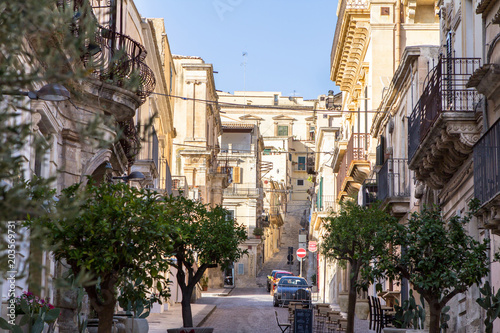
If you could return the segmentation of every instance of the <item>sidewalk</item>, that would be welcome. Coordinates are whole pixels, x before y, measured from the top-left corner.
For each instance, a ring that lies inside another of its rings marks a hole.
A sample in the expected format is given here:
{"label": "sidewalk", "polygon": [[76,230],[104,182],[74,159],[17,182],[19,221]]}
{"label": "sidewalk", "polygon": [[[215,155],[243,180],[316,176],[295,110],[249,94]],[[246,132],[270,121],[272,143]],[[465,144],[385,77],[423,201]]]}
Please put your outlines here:
{"label": "sidewalk", "polygon": [[[169,308],[169,310],[162,313],[155,313],[150,315],[147,319],[149,326],[149,333],[165,333],[167,328],[177,328],[182,327],[183,323],[182,318],[182,308],[180,303],[177,303]],[[214,310],[217,309],[215,305],[191,303],[191,307],[193,319],[193,323],[195,327],[201,326]],[[219,289],[210,289],[206,292],[202,292],[202,297],[207,296],[226,296],[233,290],[229,288],[221,288]]]}

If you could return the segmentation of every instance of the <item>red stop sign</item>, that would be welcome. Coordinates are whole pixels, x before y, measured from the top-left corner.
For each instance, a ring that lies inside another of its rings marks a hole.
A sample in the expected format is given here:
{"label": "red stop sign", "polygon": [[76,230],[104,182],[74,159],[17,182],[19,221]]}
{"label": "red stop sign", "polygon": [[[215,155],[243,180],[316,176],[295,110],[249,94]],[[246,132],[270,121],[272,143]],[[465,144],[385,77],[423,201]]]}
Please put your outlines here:
{"label": "red stop sign", "polygon": [[296,253],[297,257],[302,258],[304,258],[306,255],[306,250],[304,248],[300,248],[298,249],[297,249]]}

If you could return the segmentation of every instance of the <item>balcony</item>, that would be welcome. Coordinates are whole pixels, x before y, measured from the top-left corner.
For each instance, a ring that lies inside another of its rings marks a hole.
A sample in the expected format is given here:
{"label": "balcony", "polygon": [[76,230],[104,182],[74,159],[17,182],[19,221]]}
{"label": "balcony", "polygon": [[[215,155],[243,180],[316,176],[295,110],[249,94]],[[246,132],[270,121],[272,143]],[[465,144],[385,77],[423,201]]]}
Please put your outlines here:
{"label": "balcony", "polygon": [[[237,184],[233,184],[233,185],[225,189],[223,193],[224,197],[224,198],[229,197],[242,197],[246,198],[253,197],[259,197],[263,190],[259,188],[251,187],[249,183],[245,186],[234,186]],[[244,185],[246,184],[242,184],[240,185]]]}
{"label": "balcony", "polygon": [[187,198],[189,194],[189,187],[188,185],[186,176],[171,176],[172,180],[172,195],[175,196],[183,196]]}
{"label": "balcony", "polygon": [[478,142],[474,148],[473,156],[474,162],[474,192],[475,196],[479,201],[481,206],[477,214],[480,224],[487,229],[491,229],[493,234],[500,235],[500,138],[500,121],[497,121],[484,135]]}
{"label": "balcony", "polygon": [[316,205],[316,209],[314,209],[318,212],[328,212],[333,210],[334,211],[338,210],[338,204],[335,195],[322,195],[317,197]]}
{"label": "balcony", "polygon": [[395,159],[388,159],[378,173],[378,182],[377,199],[381,201],[383,207],[387,207],[392,215],[396,217],[403,217],[408,211],[410,203],[410,180],[407,159],[393,158]]}
{"label": "balcony", "polygon": [[438,63],[428,75],[424,83],[424,90],[409,119],[408,136],[409,158],[409,168],[415,171],[416,178],[434,189],[442,189],[464,162],[472,153],[473,147],[479,138],[482,128],[481,113],[475,110],[479,100],[478,92],[473,89],[467,89],[466,85],[471,75],[480,65],[480,58],[440,58]]}
{"label": "balcony", "polygon": [[367,153],[370,136],[369,134],[361,133],[352,134],[347,146],[346,153],[344,156],[337,175],[337,197],[340,203],[342,201],[347,197],[355,197],[360,189],[363,183],[369,174],[370,170],[370,163],[367,159]]}

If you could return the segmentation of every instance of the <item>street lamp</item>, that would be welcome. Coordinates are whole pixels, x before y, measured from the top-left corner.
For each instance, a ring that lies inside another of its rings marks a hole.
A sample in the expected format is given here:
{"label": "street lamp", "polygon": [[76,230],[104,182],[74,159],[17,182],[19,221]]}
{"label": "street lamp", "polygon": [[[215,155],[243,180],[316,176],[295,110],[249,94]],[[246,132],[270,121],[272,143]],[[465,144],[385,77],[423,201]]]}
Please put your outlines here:
{"label": "street lamp", "polygon": [[129,174],[130,175],[118,177],[120,176],[116,176],[111,178],[114,179],[119,179],[124,181],[128,183],[129,181],[134,180],[140,180],[145,179],[145,175],[142,173],[138,171],[134,171]]}
{"label": "street lamp", "polygon": [[132,180],[140,180],[145,179],[145,176],[142,172],[136,171],[131,172],[129,175],[123,176],[115,176],[111,177],[112,167],[111,163],[107,161],[105,167],[108,181],[113,181],[111,180],[117,179],[122,180],[127,183]]}
{"label": "street lamp", "polygon": [[0,92],[0,94],[7,95],[15,95],[26,96],[34,100],[38,100],[38,99],[46,101],[64,101],[70,99],[70,94],[68,90],[62,85],[57,83],[51,83],[46,85],[45,85],[39,90],[34,92],[32,91],[5,92]]}

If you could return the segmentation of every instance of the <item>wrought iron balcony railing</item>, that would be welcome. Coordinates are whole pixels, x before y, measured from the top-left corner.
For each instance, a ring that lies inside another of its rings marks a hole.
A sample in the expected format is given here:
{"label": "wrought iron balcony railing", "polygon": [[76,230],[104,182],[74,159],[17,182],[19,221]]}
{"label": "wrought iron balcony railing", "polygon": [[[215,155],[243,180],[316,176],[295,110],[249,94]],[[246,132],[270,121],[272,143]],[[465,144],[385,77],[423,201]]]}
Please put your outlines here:
{"label": "wrought iron balcony railing", "polygon": [[432,126],[441,113],[446,112],[474,112],[475,107],[479,100],[478,92],[474,89],[467,89],[466,84],[476,69],[480,67],[480,58],[440,58],[437,65],[432,69],[424,82],[424,90],[419,100],[413,110],[409,119],[408,136],[409,156],[410,162],[418,149],[419,145],[423,142]]}
{"label": "wrought iron balcony railing", "polygon": [[500,121],[497,121],[480,139],[475,146],[473,151],[474,171],[474,193],[476,198],[483,204],[494,198],[500,191]]}
{"label": "wrought iron balcony railing", "polygon": [[408,197],[410,194],[410,182],[407,159],[396,158],[392,159],[388,159],[384,164],[378,173],[378,185],[377,196],[378,200],[384,201],[386,198],[399,197]]}
{"label": "wrought iron balcony railing", "polygon": [[317,198],[316,205],[316,211],[322,211],[324,212],[332,210],[336,210],[338,207],[338,203],[335,196],[333,195],[322,195]]}
{"label": "wrought iron balcony railing", "polygon": [[[147,53],[144,47],[139,43],[128,36],[124,35],[105,27],[98,25],[93,39],[89,40],[87,50],[83,53],[82,58],[85,67],[91,69],[91,76],[101,81],[119,86],[126,89],[132,87],[143,102],[153,91],[156,83],[153,72],[144,62]],[[136,81],[140,82],[137,87],[133,86]]]}

